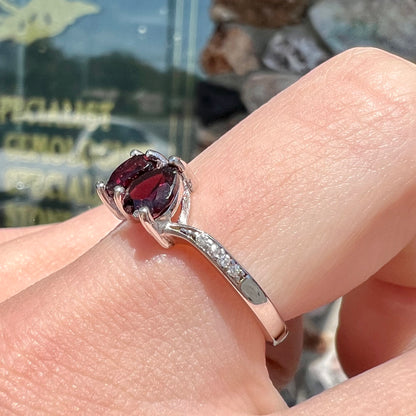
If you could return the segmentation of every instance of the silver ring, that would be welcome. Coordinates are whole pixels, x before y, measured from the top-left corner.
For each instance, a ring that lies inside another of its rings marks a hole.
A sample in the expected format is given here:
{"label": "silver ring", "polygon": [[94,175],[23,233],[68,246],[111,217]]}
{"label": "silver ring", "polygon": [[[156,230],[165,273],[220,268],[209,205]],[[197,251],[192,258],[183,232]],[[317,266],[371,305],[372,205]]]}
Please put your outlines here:
{"label": "silver ring", "polygon": [[[276,345],[283,341],[288,333],[287,327],[273,304],[260,286],[247,271],[217,240],[207,233],[187,224],[191,201],[191,195],[195,187],[195,179],[184,161],[175,156],[167,158],[158,152],[149,150],[144,153],[134,149],[130,154],[130,158],[120,165],[111,175],[107,183],[98,182],[96,186],[98,195],[103,203],[121,220],[131,220],[140,222],[147,231],[165,248],[171,247],[178,239],[186,241],[193,246],[209,260],[230,284],[254,313],[265,335],[266,340]],[[174,222],[172,217],[179,212],[178,220]]]}

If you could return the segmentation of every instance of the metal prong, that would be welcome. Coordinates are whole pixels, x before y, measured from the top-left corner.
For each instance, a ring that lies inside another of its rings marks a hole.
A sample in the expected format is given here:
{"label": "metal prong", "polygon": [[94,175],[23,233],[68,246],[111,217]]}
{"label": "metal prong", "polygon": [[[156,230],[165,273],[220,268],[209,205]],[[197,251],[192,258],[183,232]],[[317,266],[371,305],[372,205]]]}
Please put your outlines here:
{"label": "metal prong", "polygon": [[153,150],[147,150],[145,154],[147,158],[151,159],[157,162],[158,162],[159,167],[164,165],[168,164],[168,160],[165,156],[158,152]]}
{"label": "metal prong", "polygon": [[188,166],[187,163],[180,158],[176,156],[170,156],[168,160],[170,165],[175,166],[182,175],[187,183],[188,187],[191,192],[195,190],[197,181],[192,171]]}
{"label": "metal prong", "polygon": [[181,224],[187,224],[188,219],[190,211],[191,200],[190,199],[190,189],[186,189],[183,194],[182,200],[181,203],[181,211],[178,219],[178,223]]}
{"label": "metal prong", "polygon": [[100,181],[96,183],[96,190],[98,195],[103,203],[103,204],[108,205],[108,204],[107,200],[105,196],[105,183],[101,181]]}
{"label": "metal prong", "polygon": [[102,202],[118,219],[123,220],[125,219],[123,215],[111,205],[108,199],[108,197],[105,191],[105,183],[101,181],[100,181],[96,183],[96,190],[99,197]]}
{"label": "metal prong", "polygon": [[144,153],[137,149],[132,149],[130,152],[130,157],[141,155]]}
{"label": "metal prong", "polygon": [[180,173],[182,173],[184,172],[186,168],[186,164],[183,160],[176,156],[170,156],[168,160],[169,165],[171,165],[177,168]]}
{"label": "metal prong", "polygon": [[191,192],[195,191],[198,185],[198,182],[193,172],[184,161],[181,160],[182,163],[184,167],[184,172],[183,170],[182,174],[185,180],[189,186],[188,187]]}
{"label": "metal prong", "polygon": [[130,219],[129,215],[124,211],[123,202],[123,198],[125,194],[125,189],[121,186],[116,186],[114,189],[114,201],[119,211],[123,216],[123,219]]}
{"label": "metal prong", "polygon": [[158,228],[158,225],[152,216],[148,207],[144,206],[134,212],[133,215],[134,217],[139,219],[141,223],[148,233],[153,236],[158,243],[164,248],[168,248],[172,246],[173,242],[169,239],[161,235]]}

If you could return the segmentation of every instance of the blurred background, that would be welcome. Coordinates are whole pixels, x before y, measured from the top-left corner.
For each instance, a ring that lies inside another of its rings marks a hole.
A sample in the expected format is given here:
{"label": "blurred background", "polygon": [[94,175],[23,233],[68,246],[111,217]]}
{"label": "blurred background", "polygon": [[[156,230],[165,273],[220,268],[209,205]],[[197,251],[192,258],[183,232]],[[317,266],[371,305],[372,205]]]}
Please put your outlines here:
{"label": "blurred background", "polygon": [[[166,154],[176,154],[188,161],[250,113],[333,55],[355,46],[375,46],[392,52],[416,62],[416,2],[412,0],[218,0],[0,0],[0,226],[13,227],[62,221],[100,203],[95,191],[95,182],[100,179],[106,180],[113,169],[126,158],[133,147],[143,150],[152,148]],[[333,342],[339,304],[337,302],[305,316],[305,350],[298,375],[283,393],[289,405],[301,401],[345,379],[337,361]]]}

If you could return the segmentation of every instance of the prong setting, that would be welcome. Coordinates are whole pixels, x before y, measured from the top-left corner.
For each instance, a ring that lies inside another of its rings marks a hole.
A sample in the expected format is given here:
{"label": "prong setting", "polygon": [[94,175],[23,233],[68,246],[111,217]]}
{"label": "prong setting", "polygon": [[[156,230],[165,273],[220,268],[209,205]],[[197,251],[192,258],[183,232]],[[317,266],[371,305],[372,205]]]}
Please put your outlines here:
{"label": "prong setting", "polygon": [[[180,158],[176,156],[171,156],[167,158],[159,152],[152,150],[148,150],[144,153],[134,148],[130,153],[131,158],[141,156],[153,162],[156,170],[169,166],[176,172],[176,181],[178,181],[178,188],[166,211],[158,217],[153,218],[152,213],[147,206],[134,210],[133,213],[125,207],[126,203],[126,197],[130,197],[131,188],[129,180],[123,179],[120,181],[128,187],[117,185],[108,192],[107,185],[102,182],[97,183],[97,193],[102,201],[118,218],[130,220],[140,221],[145,228],[155,237],[157,241],[165,247],[171,246],[172,242],[168,239],[159,237],[163,233],[164,225],[170,222],[175,213],[180,209],[178,222],[186,224],[190,209],[190,193],[192,190],[192,186],[190,177],[191,173],[185,162]],[[128,175],[134,175],[133,169]],[[112,183],[116,182],[113,178]]]}
{"label": "prong setting", "polygon": [[[187,165],[180,158],[172,156],[168,159],[157,151],[149,150],[143,153],[136,149],[130,152],[131,158],[118,167],[110,177],[111,185],[100,182],[97,186],[97,191],[101,199],[112,211],[118,218],[139,221],[149,224],[153,224],[160,234],[161,227],[157,224],[163,224],[170,221],[178,209],[182,210],[179,216],[186,221],[189,211],[189,180],[183,175]],[[143,182],[138,181],[141,175],[147,175],[155,170],[155,175],[164,187],[171,186],[171,195],[163,212],[157,207],[164,203],[165,196],[164,191],[158,191],[159,182],[152,182],[151,175],[146,177]],[[151,210],[145,215],[139,213],[141,198],[147,199],[146,192],[142,194],[137,189],[148,189],[150,201],[157,205],[151,205]],[[138,206],[134,208],[136,202],[132,195],[144,195],[137,200]],[[164,247],[172,243],[165,240],[159,241]],[[155,203],[159,192],[159,202]],[[119,176],[113,176],[117,170]],[[148,168],[150,162],[153,167]]]}
{"label": "prong setting", "polygon": [[120,186],[116,186],[114,189],[114,201],[117,208],[120,214],[123,215],[123,219],[130,219],[130,216],[125,212],[123,204],[123,200],[125,195],[125,191],[124,187]]}
{"label": "prong setting", "polygon": [[182,173],[183,178],[184,176],[184,181],[188,190],[191,192],[195,191],[195,190],[197,186],[197,181],[195,176],[192,171],[185,162],[181,161],[184,166],[184,170]]}
{"label": "prong setting", "polygon": [[101,200],[102,195],[104,195],[103,193],[105,190],[105,183],[101,181],[100,181],[96,183],[96,189],[98,194]]}
{"label": "prong setting", "polygon": [[158,152],[153,150],[147,150],[145,154],[146,157],[151,160],[155,161],[157,164],[157,168],[159,168],[168,164],[169,162],[167,158],[165,156]]}
{"label": "prong setting", "polygon": [[130,157],[141,155],[144,153],[137,149],[132,149],[130,152]]}
{"label": "prong setting", "polygon": [[189,168],[186,162],[185,162],[180,158],[176,156],[170,156],[168,160],[169,164],[170,165],[176,167],[182,176],[184,180],[184,182],[185,188],[191,192],[195,190],[196,185],[196,181],[195,177],[192,172]]}
{"label": "prong setting", "polygon": [[185,171],[185,167],[186,165],[184,161],[178,157],[176,156],[170,156],[168,160],[169,165],[176,167],[180,173],[183,173]]}
{"label": "prong setting", "polygon": [[152,216],[148,207],[144,206],[139,209],[134,211],[133,217],[139,219],[142,225],[150,235],[152,235],[155,239],[162,247],[167,248],[172,247],[173,243],[170,239],[163,235],[163,230],[160,228],[164,228],[164,222],[155,220]]}
{"label": "prong setting", "polygon": [[99,197],[102,202],[118,219],[123,220],[125,219],[124,215],[113,207],[108,198],[108,196],[105,189],[106,187],[105,183],[101,181],[100,181],[96,183],[96,190]]}

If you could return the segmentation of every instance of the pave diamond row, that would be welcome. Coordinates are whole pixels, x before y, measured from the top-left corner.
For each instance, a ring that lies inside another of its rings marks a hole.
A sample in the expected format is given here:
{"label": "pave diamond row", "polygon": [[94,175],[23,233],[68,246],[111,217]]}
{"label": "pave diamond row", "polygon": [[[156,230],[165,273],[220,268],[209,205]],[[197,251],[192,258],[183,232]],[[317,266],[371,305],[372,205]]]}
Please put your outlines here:
{"label": "pave diamond row", "polygon": [[175,223],[167,223],[163,232],[164,234],[179,237],[193,244],[221,273],[236,289],[243,298],[251,305],[269,304],[269,306],[275,310],[264,292],[258,284],[252,277],[233,257],[221,244],[208,234],[194,227],[188,225]]}
{"label": "pave diamond row", "polygon": [[181,228],[180,232],[188,236],[210,259],[214,263],[230,278],[235,285],[239,285],[247,278],[251,278],[248,274],[229,253],[225,250],[223,246],[216,241],[208,234],[204,232],[190,229],[188,228]]}
{"label": "pave diamond row", "polygon": [[286,337],[287,333],[286,327],[274,306],[261,287],[252,277],[233,257],[224,247],[209,234],[199,229],[189,225],[177,223],[167,222],[162,231],[163,235],[170,237],[178,237],[186,241],[191,244],[208,259],[235,289],[254,313],[261,325],[266,335],[267,339],[275,345],[279,343]]}

